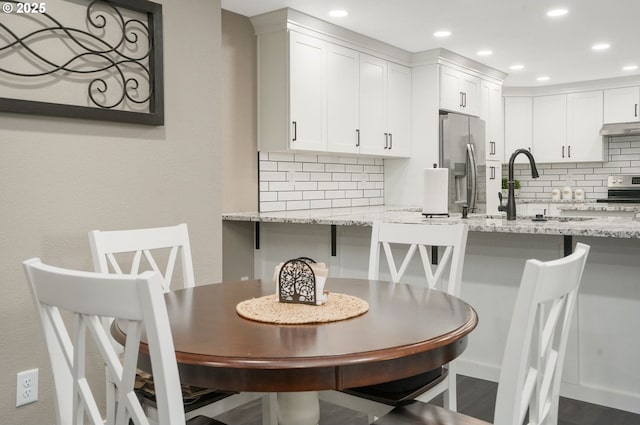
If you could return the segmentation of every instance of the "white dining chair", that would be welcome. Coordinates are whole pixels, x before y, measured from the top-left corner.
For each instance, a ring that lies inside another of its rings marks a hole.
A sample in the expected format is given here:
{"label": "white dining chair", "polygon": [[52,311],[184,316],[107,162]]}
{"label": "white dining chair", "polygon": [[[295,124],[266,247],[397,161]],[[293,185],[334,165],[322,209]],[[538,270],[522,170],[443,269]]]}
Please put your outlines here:
{"label": "white dining chair", "polygon": [[[187,224],[184,223],[166,227],[108,231],[94,230],[89,232],[89,239],[95,271],[100,273],[129,274],[137,274],[144,270],[153,270],[160,274],[163,291],[168,292],[174,289],[195,287],[195,282],[189,237]],[[215,416],[259,398],[266,396],[260,393],[234,393],[183,386],[184,406],[187,419],[200,415]],[[139,391],[145,398],[145,404],[150,416],[154,417],[157,404],[146,391]],[[182,272],[181,286],[176,285],[174,278],[176,268],[181,268]],[[143,374],[139,374],[139,380],[152,387],[153,382]],[[265,418],[265,425],[271,424],[274,420]],[[106,320],[105,327],[110,327],[111,320]],[[113,343],[117,350],[120,345],[112,339]],[[265,415],[273,416],[268,410]],[[196,398],[191,396],[197,394]]]}
{"label": "white dining chair", "polygon": [[[507,339],[499,381],[493,425],[520,425],[524,424],[557,425],[560,386],[569,330],[577,295],[590,247],[584,244],[578,243],[573,254],[560,259],[544,262],[532,259],[526,262]],[[373,424],[377,425],[489,425],[484,421],[430,404],[418,401],[396,408]]]}
{"label": "white dining chair", "polygon": [[[369,280],[380,280],[380,254],[384,252],[390,280],[395,283],[402,282],[413,258],[418,254],[424,278],[422,282],[430,288],[442,291],[455,296],[459,296],[461,283],[468,231],[467,224],[440,225],[436,224],[409,224],[374,222],[372,227],[368,275]],[[443,367],[404,379],[366,387],[354,388],[341,391],[326,391],[319,394],[322,400],[368,414],[371,419],[384,415],[396,406],[406,403],[414,399],[428,401],[440,394],[444,394],[445,405],[452,410],[457,409],[456,384],[456,369],[454,361]]]}
{"label": "white dining chair", "polygon": [[[45,265],[37,257],[23,262],[24,268],[43,329],[53,374],[55,390],[54,394],[57,425],[82,424],[149,425],[149,420],[134,390],[135,377],[141,333],[146,334],[153,373],[158,410],[157,421],[159,425],[222,425],[222,422],[201,416],[185,421],[177,363],[162,288],[162,277],[156,272],[147,272],[141,275],[119,276],[69,270]],[[97,346],[97,351],[107,368],[107,385],[114,387],[110,392],[115,398],[104,403],[96,399],[96,395],[87,379],[86,372],[91,366],[87,348]],[[123,356],[116,352],[101,321],[104,316],[126,320],[127,337]],[[105,404],[104,416],[99,410]]]}

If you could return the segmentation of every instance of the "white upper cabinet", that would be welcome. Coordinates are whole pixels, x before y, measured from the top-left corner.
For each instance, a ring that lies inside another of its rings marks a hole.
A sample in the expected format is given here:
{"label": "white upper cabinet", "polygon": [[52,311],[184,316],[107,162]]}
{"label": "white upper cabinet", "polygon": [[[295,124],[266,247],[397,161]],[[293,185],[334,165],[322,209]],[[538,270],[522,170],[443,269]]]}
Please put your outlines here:
{"label": "white upper cabinet", "polygon": [[305,150],[322,151],[327,149],[326,120],[326,79],[327,47],[325,42],[299,33],[290,32],[290,90],[291,148],[298,150]]}
{"label": "white upper cabinet", "polygon": [[533,103],[533,134],[534,156],[537,162],[577,162],[594,161],[601,162],[607,160],[606,155],[607,150],[599,131],[603,123],[603,90],[598,90],[583,92],[535,97]]}
{"label": "white upper cabinet", "polygon": [[458,70],[445,66],[440,66],[440,109],[445,110],[464,113],[470,115],[479,116],[480,112],[480,80],[479,78]]}
{"label": "white upper cabinet", "polygon": [[384,155],[386,153],[388,144],[388,133],[386,129],[386,112],[387,96],[386,92],[387,64],[384,60],[365,54],[360,54],[360,152],[364,154]]}
{"label": "white upper cabinet", "polygon": [[[504,102],[505,129],[504,150],[505,156],[503,161],[508,162],[512,153],[517,149],[524,148],[535,153],[532,149],[533,145],[533,102],[532,97],[505,97]],[[522,156],[516,158],[516,163],[523,163],[528,160]]]}
{"label": "white upper cabinet", "polygon": [[595,90],[586,92],[574,93],[567,94],[567,138],[566,142],[567,148],[567,160],[576,162],[591,161],[607,161],[607,155],[606,145],[599,133],[603,123],[603,90]]}
{"label": "white upper cabinet", "polygon": [[501,85],[482,80],[480,95],[481,104],[480,113],[480,118],[486,122],[486,160],[496,160],[503,161],[504,157],[504,135],[502,89]]}
{"label": "white upper cabinet", "polygon": [[566,95],[553,95],[549,96],[541,96],[533,98],[533,144],[534,148],[533,153],[536,161],[541,163],[562,161],[567,156],[566,137],[566,133],[567,99]]}
{"label": "white upper cabinet", "polygon": [[372,56],[360,53],[360,77],[359,152],[363,154],[404,157],[410,155],[410,113],[411,91],[411,74],[409,68]]}
{"label": "white upper cabinet", "polygon": [[634,87],[629,87],[604,90],[604,124],[610,123],[631,122],[640,121],[640,87],[636,86]]}
{"label": "white upper cabinet", "polygon": [[340,153],[359,153],[359,53],[354,50],[328,43],[327,92],[328,140],[328,151]]}
{"label": "white upper cabinet", "polygon": [[283,30],[260,33],[258,39],[258,150],[263,151],[305,151],[371,155],[390,157],[406,157],[410,156],[411,118],[411,69],[348,47],[330,42],[321,36],[301,31]]}
{"label": "white upper cabinet", "polygon": [[401,65],[389,62],[387,69],[387,127],[389,134],[389,143],[386,155],[396,157],[409,157],[411,152],[411,69]]}

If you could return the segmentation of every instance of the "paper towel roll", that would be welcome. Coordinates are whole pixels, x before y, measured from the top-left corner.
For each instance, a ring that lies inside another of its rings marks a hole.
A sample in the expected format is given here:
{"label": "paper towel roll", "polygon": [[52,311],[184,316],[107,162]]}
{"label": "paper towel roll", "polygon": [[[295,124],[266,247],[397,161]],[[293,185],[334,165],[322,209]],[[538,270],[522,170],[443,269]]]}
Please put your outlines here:
{"label": "paper towel roll", "polygon": [[424,172],[423,199],[423,208],[422,213],[426,215],[444,215],[448,214],[448,182],[449,170],[446,168],[426,168]]}

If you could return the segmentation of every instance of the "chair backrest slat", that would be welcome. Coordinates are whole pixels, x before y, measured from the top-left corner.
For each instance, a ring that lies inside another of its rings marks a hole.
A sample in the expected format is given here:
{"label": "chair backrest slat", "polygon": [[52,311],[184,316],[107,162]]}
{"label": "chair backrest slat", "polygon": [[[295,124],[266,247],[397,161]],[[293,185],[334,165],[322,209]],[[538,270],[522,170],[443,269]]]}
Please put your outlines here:
{"label": "chair backrest slat", "polygon": [[[95,272],[123,274],[124,257],[119,262],[117,255],[132,254],[132,257],[127,257],[131,263],[130,274],[139,274],[142,270],[142,258],[146,261],[149,269],[161,273],[163,278],[163,288],[168,292],[171,288],[173,274],[179,254],[182,271],[182,285],[186,288],[195,286],[193,267],[187,225],[183,223],[178,225],[166,227],[127,230],[105,231],[96,230],[89,232],[89,236]],[[163,272],[157,262],[161,255],[167,256],[166,265]]]}
{"label": "chair backrest slat", "polygon": [[[464,224],[446,225],[388,223],[374,222],[372,228],[368,278],[372,280],[379,279],[380,254],[384,252],[392,282],[401,282],[416,252],[419,252],[426,283],[431,289],[438,289],[454,295],[459,295],[462,276],[462,271],[467,239],[468,227]],[[399,267],[397,269],[393,247],[405,246],[406,252]],[[430,253],[434,247],[444,248],[436,266],[431,264]]]}
{"label": "chair backrest slat", "polygon": [[560,384],[570,325],[589,249],[588,245],[578,243],[573,254],[553,261],[543,262],[536,260],[528,260],[525,266],[504,353],[499,383],[494,421],[494,425],[521,425],[528,412],[530,424],[553,424],[557,423]]}
{"label": "chair backrest slat", "polygon": [[[31,259],[23,263],[34,301],[41,321],[53,373],[55,389],[56,421],[57,425],[104,425],[149,425],[149,421],[134,391],[140,339],[143,331],[147,336],[157,399],[159,425],[185,425],[185,419],[176,359],[162,288],[162,276],[156,272],[146,272],[140,275],[112,275],[74,271],[45,265],[38,259]],[[106,401],[107,422],[101,417],[96,396],[85,376],[88,358],[87,347],[96,345],[107,371],[107,395],[114,397]],[[103,326],[103,317],[119,319],[126,324],[125,355],[120,359]],[[61,311],[72,316],[71,330],[62,318]]]}

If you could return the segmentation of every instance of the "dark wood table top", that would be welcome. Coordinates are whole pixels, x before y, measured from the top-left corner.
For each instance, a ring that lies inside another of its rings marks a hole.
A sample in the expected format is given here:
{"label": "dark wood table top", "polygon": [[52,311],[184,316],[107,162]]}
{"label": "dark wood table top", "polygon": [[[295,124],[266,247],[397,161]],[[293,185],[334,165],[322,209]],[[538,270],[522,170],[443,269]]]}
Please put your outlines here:
{"label": "dark wood table top", "polygon": [[[182,383],[232,391],[309,391],[347,388],[374,384],[417,374],[447,363],[461,354],[465,350],[468,334],[477,326],[477,315],[469,305],[457,298],[418,286],[354,279],[329,278],[325,288],[332,292],[350,294],[366,300],[370,306],[369,312],[355,318],[330,323],[306,325],[282,325],[257,322],[242,318],[235,311],[237,302],[274,293],[274,283],[259,280],[231,282],[199,286],[165,294]],[[116,339],[123,340],[123,334],[117,322],[111,331]],[[143,354],[141,368],[149,370],[148,359]],[[145,352],[146,348],[143,343],[140,351]]]}

